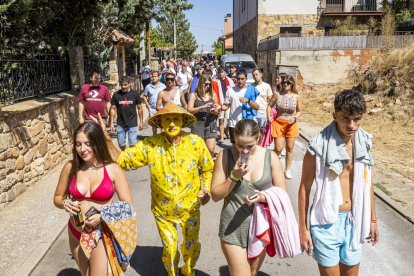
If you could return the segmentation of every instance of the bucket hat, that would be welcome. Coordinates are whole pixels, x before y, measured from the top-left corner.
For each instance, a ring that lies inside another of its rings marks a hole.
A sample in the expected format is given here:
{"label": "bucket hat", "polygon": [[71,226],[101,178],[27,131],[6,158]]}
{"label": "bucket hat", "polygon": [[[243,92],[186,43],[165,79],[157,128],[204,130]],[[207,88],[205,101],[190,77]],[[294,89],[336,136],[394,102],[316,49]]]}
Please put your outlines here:
{"label": "bucket hat", "polygon": [[183,116],[183,126],[181,127],[190,127],[196,123],[196,117],[194,116],[186,110],[173,103],[167,103],[167,104],[152,116],[149,118],[148,123],[151,126],[162,128],[161,125],[161,118],[163,115],[176,114],[182,114]]}

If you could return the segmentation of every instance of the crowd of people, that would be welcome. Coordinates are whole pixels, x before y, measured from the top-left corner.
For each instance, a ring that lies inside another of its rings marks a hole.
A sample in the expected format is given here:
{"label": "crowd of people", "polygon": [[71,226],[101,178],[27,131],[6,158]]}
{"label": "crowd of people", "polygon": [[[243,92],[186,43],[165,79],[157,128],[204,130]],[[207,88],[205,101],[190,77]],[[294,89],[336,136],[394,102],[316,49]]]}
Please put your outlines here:
{"label": "crowd of people", "polygon": [[[263,73],[258,67],[252,71],[254,84],[247,84],[248,72],[234,65],[222,68],[216,60],[210,61],[201,58],[195,62],[169,60],[162,63],[162,67],[152,71],[145,60],[140,70],[143,88],[142,95],[131,89],[131,82],[126,76],[120,80],[120,90],[111,95],[101,81],[100,72],[92,72],[89,84],[82,86],[79,96],[79,126],[74,133],[73,160],[64,165],[54,197],[55,205],[69,213],[68,232],[71,251],[83,275],[99,275],[113,271],[121,272],[126,269],[136,243],[136,227],[134,206],[124,171],[149,166],[151,178],[151,208],[163,246],[162,260],[169,275],[192,275],[202,247],[199,241],[200,223],[200,208],[211,200],[223,202],[218,235],[231,275],[257,275],[266,254],[283,258],[295,256],[305,251],[317,261],[321,275],[357,275],[361,258],[361,244],[368,242],[375,244],[379,238],[371,177],[373,161],[371,155],[372,137],[360,127],[366,108],[361,92],[350,90],[341,91],[334,98],[333,122],[311,140],[303,161],[303,169],[298,192],[299,224],[296,219],[286,188],[286,179],[292,179],[291,169],[295,140],[299,133],[298,121],[303,111],[301,100],[294,77],[283,74],[277,75],[275,88],[263,81]],[[142,102],[148,110],[153,136],[138,140],[138,132],[143,129],[143,117]],[[311,186],[315,183],[316,189],[309,218],[308,213]],[[221,146],[227,137],[232,145],[216,153],[216,145]],[[106,128],[117,133],[118,147],[113,143]],[[260,143],[267,134],[274,142],[274,150],[269,149],[270,143]],[[182,244],[178,246],[178,224],[182,232]],[[285,166],[281,164],[280,157],[286,151]],[[128,241],[116,239],[123,234],[129,237]],[[181,253],[185,264],[178,268]],[[112,200],[116,192],[119,201]]]}

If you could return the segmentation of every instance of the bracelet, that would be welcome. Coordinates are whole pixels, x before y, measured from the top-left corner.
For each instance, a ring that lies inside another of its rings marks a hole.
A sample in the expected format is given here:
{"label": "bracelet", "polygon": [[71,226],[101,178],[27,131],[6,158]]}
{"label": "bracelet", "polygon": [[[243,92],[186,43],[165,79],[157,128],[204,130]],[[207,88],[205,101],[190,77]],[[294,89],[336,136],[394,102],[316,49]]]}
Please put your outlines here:
{"label": "bracelet", "polygon": [[251,103],[249,102],[252,100],[248,99],[247,103]]}
{"label": "bracelet", "polygon": [[375,218],[376,219],[371,219],[371,223],[377,223],[377,219]]}
{"label": "bracelet", "polygon": [[238,182],[242,179],[240,178],[238,178],[233,175],[233,171],[231,171],[229,177],[229,179],[233,182]]}

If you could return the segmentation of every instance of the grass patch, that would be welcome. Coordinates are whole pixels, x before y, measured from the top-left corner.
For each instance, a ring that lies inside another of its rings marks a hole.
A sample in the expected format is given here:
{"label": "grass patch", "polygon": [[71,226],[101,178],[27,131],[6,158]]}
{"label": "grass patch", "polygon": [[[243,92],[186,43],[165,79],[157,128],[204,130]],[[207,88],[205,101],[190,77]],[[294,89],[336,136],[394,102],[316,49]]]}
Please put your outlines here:
{"label": "grass patch", "polygon": [[[376,187],[386,194],[387,196],[391,196],[391,192],[389,191],[388,190],[381,181],[380,183],[373,184],[376,186],[374,187]],[[396,199],[395,201],[397,201]]]}

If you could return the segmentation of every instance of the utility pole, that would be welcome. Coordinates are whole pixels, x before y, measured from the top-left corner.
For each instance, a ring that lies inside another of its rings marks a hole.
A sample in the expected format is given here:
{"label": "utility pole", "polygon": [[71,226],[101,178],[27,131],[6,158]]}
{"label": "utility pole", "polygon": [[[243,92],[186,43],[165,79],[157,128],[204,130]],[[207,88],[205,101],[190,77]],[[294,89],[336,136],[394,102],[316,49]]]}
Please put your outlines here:
{"label": "utility pole", "polygon": [[150,21],[148,21],[145,23],[145,27],[146,43],[145,51],[146,53],[146,59],[148,62],[149,65],[150,63]]}
{"label": "utility pole", "polygon": [[176,56],[176,19],[174,14],[173,19],[173,33],[174,31],[173,35],[174,51],[174,59],[175,61],[177,57]]}

